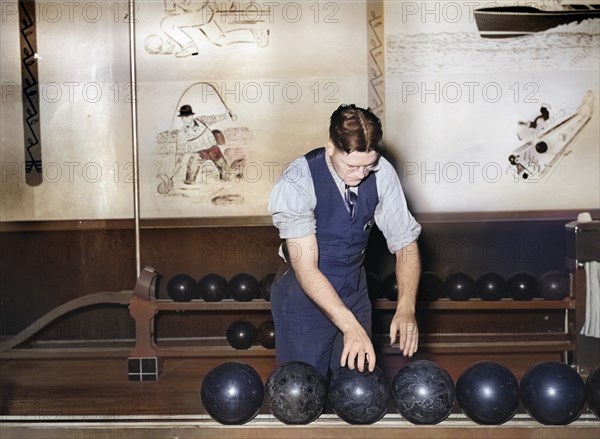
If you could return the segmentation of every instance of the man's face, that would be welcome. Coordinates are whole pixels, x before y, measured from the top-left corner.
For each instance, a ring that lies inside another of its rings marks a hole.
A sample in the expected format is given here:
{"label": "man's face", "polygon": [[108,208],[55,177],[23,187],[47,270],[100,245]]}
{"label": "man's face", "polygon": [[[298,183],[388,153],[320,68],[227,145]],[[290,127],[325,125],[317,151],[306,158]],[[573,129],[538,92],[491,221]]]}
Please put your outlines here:
{"label": "man's face", "polygon": [[347,185],[353,187],[358,186],[365,177],[376,168],[379,159],[379,155],[376,151],[366,152],[361,152],[355,151],[348,154],[339,150],[329,141],[327,148],[327,152],[331,164],[342,181]]}
{"label": "man's face", "polygon": [[181,122],[183,126],[189,125],[192,121],[193,119],[193,115],[186,115],[179,117],[181,118]]}

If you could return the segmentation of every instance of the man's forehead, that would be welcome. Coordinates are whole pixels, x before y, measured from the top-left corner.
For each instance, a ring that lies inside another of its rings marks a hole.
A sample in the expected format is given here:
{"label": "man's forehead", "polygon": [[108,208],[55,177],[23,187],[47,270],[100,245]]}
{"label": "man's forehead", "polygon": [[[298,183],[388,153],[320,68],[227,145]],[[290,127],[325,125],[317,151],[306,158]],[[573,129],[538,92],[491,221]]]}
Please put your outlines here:
{"label": "man's forehead", "polygon": [[379,158],[379,154],[375,151],[365,152],[353,151],[347,154],[343,152],[344,160],[348,165],[355,166],[363,166],[372,164],[376,162]]}

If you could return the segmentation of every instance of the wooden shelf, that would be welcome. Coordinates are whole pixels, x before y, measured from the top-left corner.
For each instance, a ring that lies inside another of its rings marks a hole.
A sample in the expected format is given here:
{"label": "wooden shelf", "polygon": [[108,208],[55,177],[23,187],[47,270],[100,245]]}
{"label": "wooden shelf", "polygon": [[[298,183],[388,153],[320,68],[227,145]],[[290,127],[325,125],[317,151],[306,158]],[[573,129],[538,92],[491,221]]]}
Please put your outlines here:
{"label": "wooden shelf", "polygon": [[[419,349],[428,353],[451,354],[492,353],[502,353],[506,354],[517,353],[551,352],[562,351],[575,351],[575,343],[569,340],[568,334],[562,333],[548,333],[478,334],[468,333],[464,334],[449,334],[445,335],[435,334],[421,334],[419,342]],[[391,346],[387,335],[379,334],[373,337],[376,348],[380,354],[401,355],[397,344]]]}
{"label": "wooden shelf", "polygon": [[261,346],[253,346],[247,349],[239,350],[233,348],[227,345],[201,345],[199,344],[194,347],[184,346],[165,346],[157,345],[156,350],[158,356],[167,358],[180,357],[206,357],[210,358],[219,357],[238,358],[261,357],[275,357],[275,350],[271,349],[267,349]]}
{"label": "wooden shelf", "polygon": [[170,300],[159,300],[157,299],[152,302],[156,304],[157,310],[164,311],[243,311],[255,311],[270,310],[270,302],[263,299],[257,299],[247,302],[241,302],[230,299],[225,299],[218,302],[208,302],[201,300],[193,300],[189,302],[177,302]]}
{"label": "wooden shelf", "polygon": [[[497,301],[486,301],[475,298],[467,301],[455,301],[448,299],[441,299],[427,302],[423,301],[417,303],[417,310],[522,310],[545,309],[575,309],[575,300],[570,298],[559,301],[550,301],[538,298],[528,301],[519,301],[511,299],[504,299]],[[373,303],[373,308],[377,310],[396,310],[396,302],[385,299],[376,299]]]}
{"label": "wooden shelf", "polygon": [[[423,301],[417,303],[417,310],[508,310],[561,309],[575,309],[575,300],[570,298],[559,301],[550,301],[538,298],[528,301],[518,301],[510,299],[504,299],[497,301],[486,301],[476,298],[466,301],[453,301],[449,299],[442,299],[427,302]],[[162,311],[255,311],[270,310],[270,302],[263,299],[256,299],[246,302],[241,302],[227,299],[217,302],[208,302],[201,300],[193,300],[189,302],[177,302],[170,300],[156,299],[152,301],[157,304],[157,309]],[[374,310],[396,310],[397,302],[384,299],[377,299],[372,302]]]}

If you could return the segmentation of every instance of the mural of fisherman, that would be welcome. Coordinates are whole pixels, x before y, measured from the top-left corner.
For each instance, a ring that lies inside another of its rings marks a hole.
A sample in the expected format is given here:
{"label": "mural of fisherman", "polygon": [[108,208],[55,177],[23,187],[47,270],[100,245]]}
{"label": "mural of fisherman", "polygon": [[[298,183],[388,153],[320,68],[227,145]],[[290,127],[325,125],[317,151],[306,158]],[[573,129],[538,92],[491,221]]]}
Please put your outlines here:
{"label": "mural of fisherman", "polygon": [[239,183],[245,168],[247,151],[252,141],[252,133],[246,126],[240,125],[236,115],[224,102],[217,88],[212,84],[205,82],[198,82],[188,86],[180,96],[174,111],[169,129],[157,133],[155,156],[156,175],[160,182],[157,189],[159,194],[174,196],[187,192],[188,197],[192,192],[218,190]]}
{"label": "mural of fisherman", "polygon": [[191,152],[187,164],[184,184],[193,184],[196,180],[199,171],[202,165],[208,161],[212,161],[218,170],[220,180],[226,180],[229,169],[227,162],[219,146],[225,144],[225,139],[221,131],[217,130],[211,130],[210,126],[228,117],[227,113],[220,115],[212,116],[196,116],[191,106],[186,104],[181,107],[178,116],[181,120],[182,126],[179,131],[177,138],[177,143],[175,155],[175,164],[172,172],[172,176],[177,175],[181,169],[183,160],[185,154]]}

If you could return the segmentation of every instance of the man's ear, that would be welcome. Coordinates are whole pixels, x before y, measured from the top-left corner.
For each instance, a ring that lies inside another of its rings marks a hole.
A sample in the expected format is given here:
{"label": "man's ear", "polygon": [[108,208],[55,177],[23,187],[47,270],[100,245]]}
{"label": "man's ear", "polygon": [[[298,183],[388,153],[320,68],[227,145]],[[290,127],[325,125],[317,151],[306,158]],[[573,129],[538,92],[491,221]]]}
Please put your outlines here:
{"label": "man's ear", "polygon": [[326,148],[327,155],[330,157],[333,155],[335,148],[335,147],[330,138],[329,140],[325,148]]}

